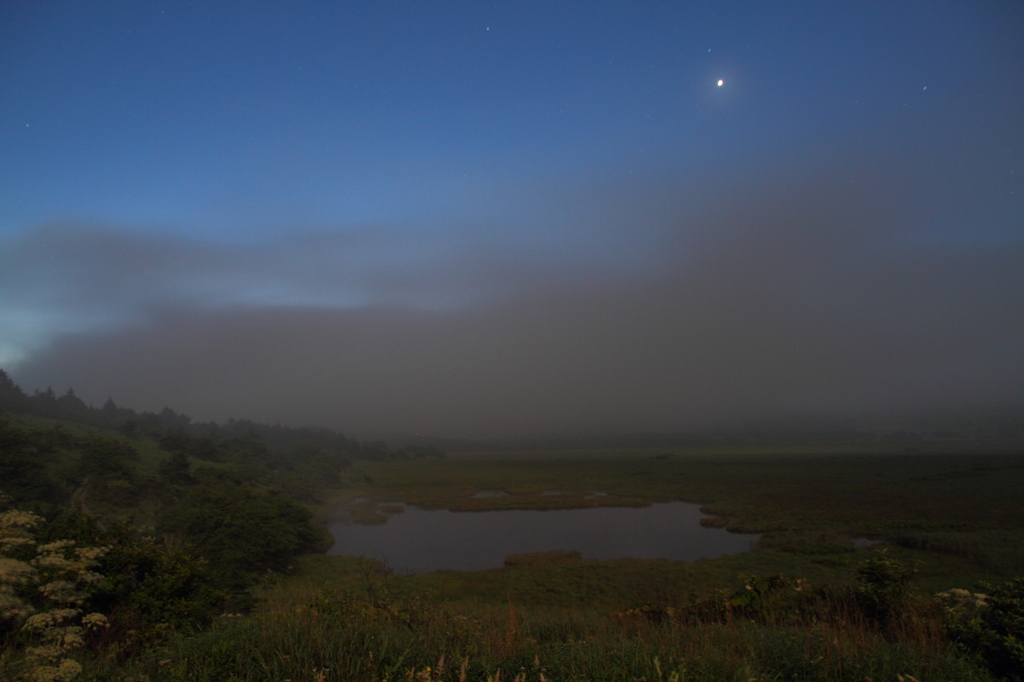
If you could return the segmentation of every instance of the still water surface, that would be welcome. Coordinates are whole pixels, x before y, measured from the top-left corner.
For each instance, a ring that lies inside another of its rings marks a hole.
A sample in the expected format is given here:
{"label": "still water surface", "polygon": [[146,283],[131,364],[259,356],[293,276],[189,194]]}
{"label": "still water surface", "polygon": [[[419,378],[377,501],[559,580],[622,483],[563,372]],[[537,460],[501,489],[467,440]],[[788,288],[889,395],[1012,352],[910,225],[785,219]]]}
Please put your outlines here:
{"label": "still water surface", "polygon": [[386,524],[372,525],[338,522],[329,528],[336,541],[328,554],[344,556],[363,556],[385,561],[389,567],[401,573],[418,573],[442,569],[475,570],[502,567],[505,555],[556,550],[577,550],[586,558],[606,560],[625,557],[642,558],[660,558],[690,561],[748,551],[760,536],[729,533],[722,529],[701,527],[700,520],[703,516],[696,504],[672,502],[641,508],[608,507],[547,511],[523,510],[472,512],[428,511],[409,506],[402,513],[390,515]]}

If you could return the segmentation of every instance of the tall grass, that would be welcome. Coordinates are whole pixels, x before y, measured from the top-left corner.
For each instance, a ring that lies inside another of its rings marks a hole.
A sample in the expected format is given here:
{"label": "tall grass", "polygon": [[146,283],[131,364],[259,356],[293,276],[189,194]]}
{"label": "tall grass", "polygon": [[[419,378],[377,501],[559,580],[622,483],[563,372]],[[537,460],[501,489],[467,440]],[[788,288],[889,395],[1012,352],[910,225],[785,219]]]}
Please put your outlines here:
{"label": "tall grass", "polygon": [[957,655],[945,638],[939,611],[921,600],[907,599],[895,615],[882,622],[867,618],[850,591],[832,589],[812,593],[783,589],[754,608],[733,608],[723,599],[672,605],[650,605],[618,612],[602,609],[525,608],[512,604],[437,603],[378,582],[361,595],[313,589],[281,591],[250,617],[225,618],[209,632],[175,639],[118,673],[100,659],[90,666],[94,679],[201,681],[365,680],[552,681],[598,680],[621,681],[823,680],[890,681],[915,679],[927,682],[992,680],[985,670]]}
{"label": "tall grass", "polygon": [[926,551],[948,554],[967,558],[982,568],[998,575],[1010,576],[1024,574],[1024,529],[992,529],[963,533],[907,533],[894,536],[891,541],[899,546]]}

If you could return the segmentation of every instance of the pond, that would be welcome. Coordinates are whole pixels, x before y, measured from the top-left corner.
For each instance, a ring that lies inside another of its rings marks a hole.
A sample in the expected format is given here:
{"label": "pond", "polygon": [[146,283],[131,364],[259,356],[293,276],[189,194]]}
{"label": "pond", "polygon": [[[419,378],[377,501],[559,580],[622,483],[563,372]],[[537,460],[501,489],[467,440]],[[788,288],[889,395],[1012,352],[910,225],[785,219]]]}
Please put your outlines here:
{"label": "pond", "polygon": [[365,525],[349,522],[336,522],[329,528],[336,542],[327,554],[343,556],[363,556],[380,560],[399,573],[418,573],[444,569],[475,570],[501,567],[506,555],[557,550],[577,550],[585,559],[650,558],[691,561],[701,558],[711,558],[750,550],[760,536],[729,533],[723,529],[703,527],[699,524],[703,515],[696,503],[670,502],[641,508],[605,507],[540,511],[520,510],[473,512],[430,511],[404,505],[402,513],[389,514],[386,524]]}

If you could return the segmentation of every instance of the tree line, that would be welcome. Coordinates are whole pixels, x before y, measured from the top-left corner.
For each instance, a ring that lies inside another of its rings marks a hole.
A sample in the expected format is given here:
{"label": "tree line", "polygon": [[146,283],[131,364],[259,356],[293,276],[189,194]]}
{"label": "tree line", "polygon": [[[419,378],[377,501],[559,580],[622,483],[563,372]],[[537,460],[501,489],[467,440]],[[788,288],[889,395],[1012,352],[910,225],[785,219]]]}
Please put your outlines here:
{"label": "tree line", "polygon": [[255,422],[247,419],[229,419],[224,422],[195,422],[188,416],[166,407],[159,412],[141,412],[118,405],[110,398],[99,408],[86,404],[70,387],[64,395],[58,395],[52,388],[27,394],[4,370],[0,369],[0,412],[38,416],[116,430],[131,438],[148,437],[160,439],[173,434],[204,441],[199,452],[211,442],[224,442],[239,439],[258,440],[278,454],[290,453],[301,447],[315,448],[353,460],[369,460],[378,461],[427,457],[445,457],[444,453],[436,447],[416,446],[393,448],[383,441],[362,441],[326,427],[293,427]]}

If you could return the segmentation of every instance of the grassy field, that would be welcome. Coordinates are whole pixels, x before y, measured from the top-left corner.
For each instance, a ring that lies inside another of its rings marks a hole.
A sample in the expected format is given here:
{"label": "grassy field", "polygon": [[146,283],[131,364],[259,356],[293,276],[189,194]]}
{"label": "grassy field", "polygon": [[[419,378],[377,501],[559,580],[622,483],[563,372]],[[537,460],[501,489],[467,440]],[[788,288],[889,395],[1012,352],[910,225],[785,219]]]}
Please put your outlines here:
{"label": "grassy field", "polygon": [[[892,617],[871,619],[859,606],[851,587],[857,566],[868,556],[880,556],[881,549],[844,552],[843,564],[816,563],[811,555],[773,550],[689,564],[653,561],[567,562],[475,572],[439,572],[414,576],[389,576],[373,561],[338,557],[306,557],[293,577],[267,587],[262,607],[247,618],[224,618],[212,631],[173,640],[130,664],[124,679],[204,680],[460,680],[539,682],[590,680],[653,681],[888,680],[892,682],[993,680],[983,664],[960,654],[948,639],[936,601],[910,594],[896,599]],[[756,583],[750,571],[769,569],[806,579],[779,579],[778,587],[750,606],[733,606],[731,599]],[[908,563],[917,559],[915,552],[886,550],[886,555]]]}
{"label": "grassy field", "polygon": [[[565,554],[501,569],[395,576],[372,560],[318,555],[303,557],[294,574],[267,585],[260,610],[249,617],[224,619],[212,632],[177,639],[134,664],[133,673],[170,680],[598,680],[892,680],[995,680],[981,660],[967,656],[950,641],[937,593],[954,587],[971,589],[1021,573],[1024,538],[1024,456],[1005,452],[916,453],[688,453],[658,452],[606,452],[589,459],[570,453],[506,453],[427,461],[360,463],[347,474],[349,486],[333,505],[372,522],[384,521],[383,506],[399,502],[456,510],[545,509],[596,505],[638,505],[678,499],[699,502],[730,530],[766,532],[757,551],[690,563],[655,560],[588,561]],[[878,559],[910,569],[913,578],[888,617],[874,619],[858,600],[865,566]],[[778,585],[752,606],[730,606],[760,580]],[[862,535],[885,542],[857,550],[847,540]],[[505,492],[503,497],[473,497],[479,492]]]}
{"label": "grassy field", "polygon": [[[290,575],[268,575],[256,610],[247,615],[225,614],[210,630],[174,632],[127,658],[107,653],[87,660],[82,679],[133,682],[392,680],[545,682],[585,680],[738,681],[826,680],[920,682],[998,679],[980,657],[968,655],[951,639],[948,613],[936,594],[956,587],[977,592],[1024,572],[1024,455],[1015,444],[999,448],[965,445],[956,452],[853,452],[842,446],[822,451],[674,450],[474,453],[443,459],[356,463],[343,473],[344,485],[319,511],[325,521],[344,513],[367,523],[384,523],[395,502],[460,511],[634,506],[676,500],[699,503],[710,515],[705,522],[737,532],[764,533],[756,551],[689,563],[632,559],[593,561],[568,553],[521,558],[511,567],[481,571],[442,571],[408,576],[392,575],[375,560],[317,555],[301,556]],[[162,454],[154,443],[139,442],[142,468],[154,470]],[[898,575],[873,583],[869,566],[889,567]],[[857,548],[851,538],[871,538],[879,544]]]}

